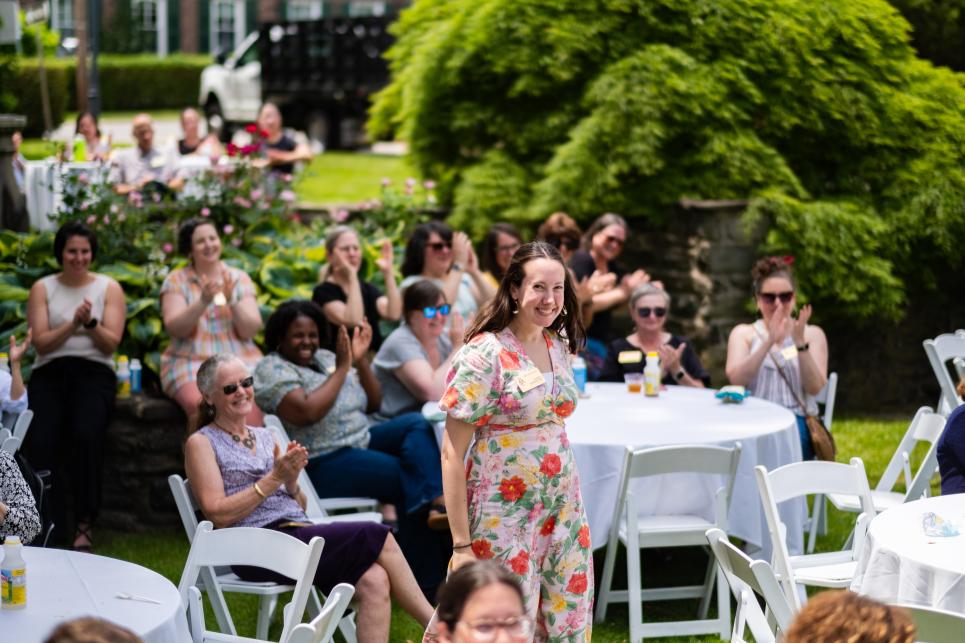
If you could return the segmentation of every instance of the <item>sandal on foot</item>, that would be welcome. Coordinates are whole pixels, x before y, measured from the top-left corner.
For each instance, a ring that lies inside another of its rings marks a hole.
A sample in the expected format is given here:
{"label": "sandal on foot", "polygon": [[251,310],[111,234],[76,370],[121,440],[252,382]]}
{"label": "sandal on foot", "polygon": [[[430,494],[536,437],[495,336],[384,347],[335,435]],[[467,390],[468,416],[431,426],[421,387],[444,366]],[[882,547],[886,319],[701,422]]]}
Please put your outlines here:
{"label": "sandal on foot", "polygon": [[[79,525],[76,527],[74,541],[72,545],[72,550],[84,553],[93,553],[93,540],[90,532],[91,526],[81,527]],[[77,540],[81,536],[86,538],[88,542],[85,544],[77,544]]]}
{"label": "sandal on foot", "polygon": [[440,531],[444,531],[449,529],[449,522],[445,506],[440,504],[432,504],[430,507],[427,524],[430,529]]}

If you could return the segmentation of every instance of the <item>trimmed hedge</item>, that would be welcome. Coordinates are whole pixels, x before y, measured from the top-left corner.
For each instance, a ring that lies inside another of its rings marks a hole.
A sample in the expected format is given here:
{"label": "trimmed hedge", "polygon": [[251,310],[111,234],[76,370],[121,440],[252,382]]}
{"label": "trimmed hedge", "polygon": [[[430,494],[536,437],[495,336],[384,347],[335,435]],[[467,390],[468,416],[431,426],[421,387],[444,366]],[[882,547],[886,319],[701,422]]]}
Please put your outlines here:
{"label": "trimmed hedge", "polygon": [[[152,55],[103,55],[99,57],[99,73],[101,85],[102,109],[106,111],[177,109],[197,104],[201,72],[212,60],[210,56],[177,54],[162,59]],[[37,60],[33,58],[18,57],[13,69],[13,85],[9,90],[16,100],[12,112],[27,115],[28,124],[24,134],[29,137],[39,136],[43,129],[43,121]],[[54,128],[62,122],[67,111],[76,111],[76,65],[73,59],[49,59],[45,61],[47,72]]]}

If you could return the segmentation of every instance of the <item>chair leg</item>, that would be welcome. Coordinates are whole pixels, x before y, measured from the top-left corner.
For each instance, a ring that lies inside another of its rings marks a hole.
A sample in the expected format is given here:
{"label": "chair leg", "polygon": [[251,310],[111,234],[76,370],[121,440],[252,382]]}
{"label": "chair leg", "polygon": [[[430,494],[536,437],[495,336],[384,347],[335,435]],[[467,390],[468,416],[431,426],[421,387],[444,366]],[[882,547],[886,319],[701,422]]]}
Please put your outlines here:
{"label": "chair leg", "polygon": [[630,643],[635,643],[643,639],[642,627],[643,623],[641,590],[642,586],[641,555],[635,539],[632,534],[627,543],[627,590],[630,627]]}
{"label": "chair leg", "polygon": [[716,560],[711,552],[709,562],[705,574],[703,594],[701,598],[698,614],[698,619],[706,619],[709,611],[709,607],[713,591],[717,568]]}
{"label": "chair leg", "polygon": [[204,586],[206,592],[221,633],[237,636],[237,633],[220,586],[216,581],[214,571],[209,567],[201,569],[201,576]]}
{"label": "chair leg", "polygon": [[614,541],[607,546],[599,594],[596,602],[595,615],[594,619],[596,623],[600,623],[604,622],[607,609],[610,598],[609,594],[612,588],[612,583],[614,571],[616,554],[619,547],[619,540]]}
{"label": "chair leg", "polygon": [[[720,637],[725,640],[730,629],[731,613],[731,595],[729,586],[722,570],[715,565],[717,584],[718,619],[720,623]],[[715,561],[712,554],[711,560]]]}
{"label": "chair leg", "polygon": [[256,628],[256,638],[263,640],[267,640],[271,620],[277,604],[277,595],[273,594],[271,595],[264,595],[260,597],[259,604]]}

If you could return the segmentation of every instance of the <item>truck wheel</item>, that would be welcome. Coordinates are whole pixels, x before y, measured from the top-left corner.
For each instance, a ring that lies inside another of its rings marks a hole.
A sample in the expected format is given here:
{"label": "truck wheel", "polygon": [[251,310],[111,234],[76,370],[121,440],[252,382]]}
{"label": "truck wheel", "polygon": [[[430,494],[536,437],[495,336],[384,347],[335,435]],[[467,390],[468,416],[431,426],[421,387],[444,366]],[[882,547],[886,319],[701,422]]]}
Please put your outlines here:
{"label": "truck wheel", "polygon": [[323,112],[317,111],[311,113],[307,121],[306,132],[313,155],[324,152],[329,141],[330,129],[330,122],[328,116]]}

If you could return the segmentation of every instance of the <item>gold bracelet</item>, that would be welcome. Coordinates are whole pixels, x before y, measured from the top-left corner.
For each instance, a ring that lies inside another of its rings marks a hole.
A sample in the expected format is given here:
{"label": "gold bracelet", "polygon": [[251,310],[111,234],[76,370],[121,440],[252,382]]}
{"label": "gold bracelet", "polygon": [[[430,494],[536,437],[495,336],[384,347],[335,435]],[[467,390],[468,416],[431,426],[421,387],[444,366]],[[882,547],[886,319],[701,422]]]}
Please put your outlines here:
{"label": "gold bracelet", "polygon": [[262,491],[257,482],[253,483],[253,490],[262,498],[267,500],[268,496]]}

